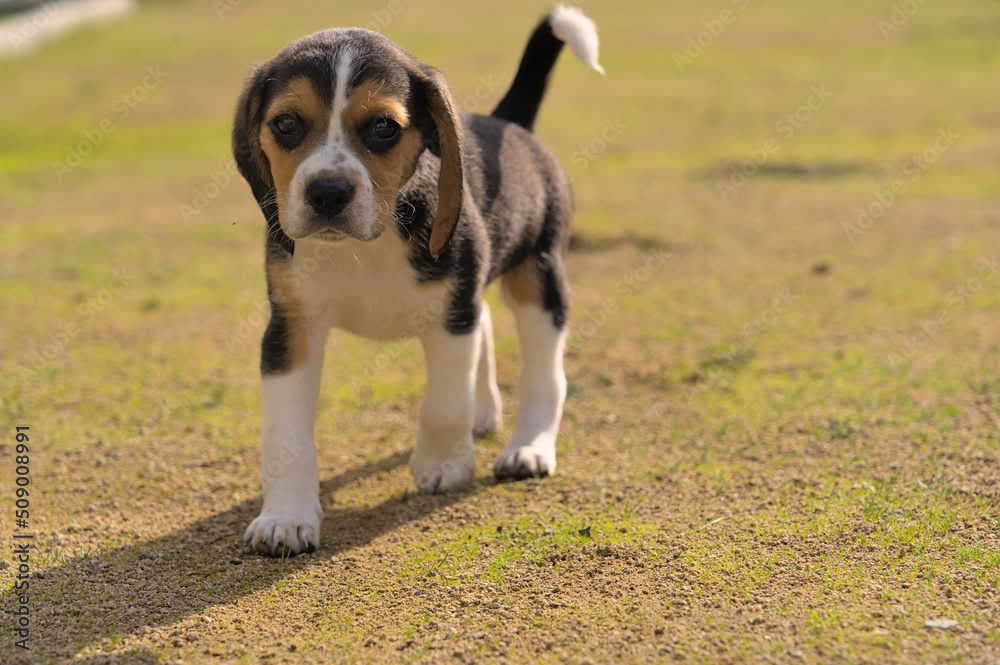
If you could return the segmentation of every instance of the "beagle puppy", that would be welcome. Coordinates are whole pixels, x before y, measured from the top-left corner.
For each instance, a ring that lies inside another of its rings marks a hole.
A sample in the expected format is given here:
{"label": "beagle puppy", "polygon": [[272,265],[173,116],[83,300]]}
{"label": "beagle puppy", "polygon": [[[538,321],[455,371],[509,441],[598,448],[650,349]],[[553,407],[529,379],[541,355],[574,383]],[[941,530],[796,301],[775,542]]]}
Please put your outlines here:
{"label": "beagle puppy", "polygon": [[533,137],[532,128],[552,68],[565,42],[582,62],[599,71],[597,28],[580,10],[560,5],[544,18],[531,35],[511,87],[489,117],[459,112],[443,75],[378,33],[358,28],[322,30],[290,44],[273,59],[252,69],[237,105],[232,136],[235,159],[266,219],[266,272],[271,314],[262,342],[261,366],[263,402],[262,461],[263,509],[244,534],[250,548],[273,556],[312,551],[319,543],[322,516],[314,428],[326,336],[334,326],[378,341],[419,337],[426,355],[428,381],[409,467],[420,491],[441,492],[469,484],[474,474],[473,438],[501,426],[490,311],[482,296],[487,284],[500,277],[503,300],[514,312],[521,351],[520,402],[514,434],[493,466],[498,479],[551,475],[556,469],[555,444],[567,390],[562,358],[570,296],[564,262],[573,203],[566,175],[554,155]]}

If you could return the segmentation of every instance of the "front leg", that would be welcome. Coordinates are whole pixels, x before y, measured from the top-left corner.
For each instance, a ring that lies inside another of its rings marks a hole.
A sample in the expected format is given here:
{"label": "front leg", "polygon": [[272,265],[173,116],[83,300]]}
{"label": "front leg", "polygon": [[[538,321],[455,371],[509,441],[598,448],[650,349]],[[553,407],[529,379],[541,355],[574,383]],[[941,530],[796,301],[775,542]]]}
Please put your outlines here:
{"label": "front leg", "polygon": [[248,527],[244,538],[253,550],[273,556],[293,555],[314,550],[319,543],[322,511],[319,499],[318,463],[314,438],[314,426],[327,331],[303,326],[291,331],[286,318],[273,315],[263,340],[262,363],[263,426],[262,437],[262,482],[264,497],[262,512]]}
{"label": "front leg", "polygon": [[473,421],[478,362],[481,346],[481,332],[478,325],[468,332],[457,334],[450,333],[439,323],[434,323],[421,337],[427,361],[427,391],[421,410],[416,444],[410,460],[411,472],[420,490],[429,493],[451,490],[468,484],[473,478],[474,468]]}

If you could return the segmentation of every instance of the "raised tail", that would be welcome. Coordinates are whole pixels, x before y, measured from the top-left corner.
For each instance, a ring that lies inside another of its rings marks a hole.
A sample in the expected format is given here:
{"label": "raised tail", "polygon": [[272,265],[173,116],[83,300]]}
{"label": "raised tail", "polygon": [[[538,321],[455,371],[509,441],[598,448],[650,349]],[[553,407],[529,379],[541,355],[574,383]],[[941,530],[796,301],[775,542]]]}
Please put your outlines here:
{"label": "raised tail", "polygon": [[604,70],[598,62],[598,38],[595,24],[578,8],[559,5],[543,19],[531,35],[510,88],[494,110],[492,116],[517,124],[531,131],[546,88],[550,73],[564,44],[568,44],[576,57],[584,64],[603,74]]}

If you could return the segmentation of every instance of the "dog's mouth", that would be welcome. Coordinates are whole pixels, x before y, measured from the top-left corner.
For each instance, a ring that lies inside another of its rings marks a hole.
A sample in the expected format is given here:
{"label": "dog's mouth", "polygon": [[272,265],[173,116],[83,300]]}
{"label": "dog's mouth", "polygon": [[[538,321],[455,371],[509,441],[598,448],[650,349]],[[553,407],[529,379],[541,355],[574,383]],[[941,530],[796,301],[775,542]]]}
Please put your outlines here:
{"label": "dog's mouth", "polygon": [[352,237],[344,233],[331,229],[323,229],[306,237],[311,240],[316,240],[333,244],[338,244],[347,240]]}
{"label": "dog's mouth", "polygon": [[341,228],[332,228],[325,225],[314,232],[303,234],[300,239],[307,239],[311,241],[317,241],[329,244],[340,244],[351,240],[363,242],[369,242],[378,238],[382,234],[372,225],[360,228],[356,225],[350,224],[345,225]]}
{"label": "dog's mouth", "polygon": [[293,240],[305,240],[324,243],[330,245],[338,245],[350,241],[368,242],[376,239],[381,234],[374,234],[370,236],[363,236],[331,229],[321,229],[317,231],[296,237],[289,235]]}
{"label": "dog's mouth", "polygon": [[381,234],[377,226],[376,220],[367,219],[364,210],[346,210],[332,217],[326,217],[316,214],[311,214],[307,211],[293,210],[282,221],[282,226],[288,236],[294,240],[304,240],[334,244],[340,244],[352,240],[366,242],[378,238]]}

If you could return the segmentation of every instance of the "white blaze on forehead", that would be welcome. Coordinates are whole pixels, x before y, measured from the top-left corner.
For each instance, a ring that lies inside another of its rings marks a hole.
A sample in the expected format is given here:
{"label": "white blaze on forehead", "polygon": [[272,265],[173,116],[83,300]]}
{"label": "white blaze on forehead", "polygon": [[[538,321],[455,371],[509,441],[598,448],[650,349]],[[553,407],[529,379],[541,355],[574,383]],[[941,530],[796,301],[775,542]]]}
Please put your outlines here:
{"label": "white blaze on forehead", "polygon": [[341,215],[347,226],[351,228],[356,237],[375,238],[378,234],[375,228],[376,221],[372,185],[366,168],[357,155],[351,150],[348,134],[351,129],[343,126],[343,116],[348,104],[348,90],[352,72],[354,53],[347,49],[341,49],[330,56],[334,88],[327,137],[311,154],[301,161],[290,184],[291,196],[282,217],[282,224],[292,238],[301,238],[317,230],[309,221],[313,216],[307,200],[306,190],[310,183],[318,179],[324,180],[338,178],[347,179],[355,188],[354,200]]}
{"label": "white blaze on forehead", "polygon": [[335,85],[334,95],[328,137],[335,141],[340,138],[343,132],[342,115],[347,105],[348,97],[347,92],[353,58],[353,53],[349,50],[343,49],[338,51],[332,56],[333,62]]}

